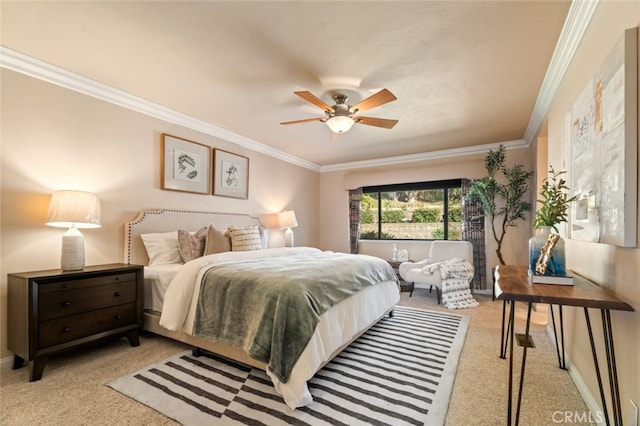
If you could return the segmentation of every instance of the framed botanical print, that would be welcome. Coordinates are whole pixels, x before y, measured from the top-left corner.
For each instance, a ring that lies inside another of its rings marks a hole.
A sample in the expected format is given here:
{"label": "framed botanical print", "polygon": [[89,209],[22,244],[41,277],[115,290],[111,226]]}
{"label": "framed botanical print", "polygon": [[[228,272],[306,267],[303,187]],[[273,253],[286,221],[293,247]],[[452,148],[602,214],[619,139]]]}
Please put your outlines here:
{"label": "framed botanical print", "polygon": [[214,149],[213,161],[214,165],[213,195],[244,199],[248,199],[249,179],[249,158],[218,149]]}
{"label": "framed botanical print", "polygon": [[162,134],[162,146],[161,185],[162,189],[205,194],[210,194],[211,154],[211,148],[201,144],[166,134]]}

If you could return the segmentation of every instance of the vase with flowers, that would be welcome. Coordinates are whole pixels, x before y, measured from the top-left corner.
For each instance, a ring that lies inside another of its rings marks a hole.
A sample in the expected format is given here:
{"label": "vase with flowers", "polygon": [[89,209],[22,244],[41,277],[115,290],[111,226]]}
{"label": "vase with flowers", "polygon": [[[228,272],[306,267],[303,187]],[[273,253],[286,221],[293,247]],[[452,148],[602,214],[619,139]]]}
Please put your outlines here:
{"label": "vase with flowers", "polygon": [[[540,197],[537,201],[541,206],[535,213],[534,228],[540,231],[529,240],[529,268],[532,272],[536,272],[536,266],[543,247],[552,230],[559,232],[557,225],[567,221],[567,212],[570,204],[576,197],[569,197],[569,189],[563,176],[565,171],[556,172],[550,165],[549,175],[543,182]],[[548,262],[545,275],[566,275],[566,265],[563,239],[559,238],[554,247]]]}

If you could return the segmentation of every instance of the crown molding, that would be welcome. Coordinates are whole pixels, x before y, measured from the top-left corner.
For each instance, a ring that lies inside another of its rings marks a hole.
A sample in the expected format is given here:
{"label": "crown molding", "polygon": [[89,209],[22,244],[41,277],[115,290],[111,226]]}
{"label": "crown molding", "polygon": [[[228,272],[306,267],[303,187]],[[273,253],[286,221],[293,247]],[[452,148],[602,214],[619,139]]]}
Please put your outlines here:
{"label": "crown molding", "polygon": [[531,146],[525,141],[522,139],[489,144],[443,150],[414,154],[377,159],[334,164],[320,167],[320,172],[330,172],[344,170],[349,170],[373,167],[378,167],[392,165],[396,165],[441,159],[452,158],[458,158],[481,154],[485,154],[491,149],[496,149],[502,144],[507,150],[527,148]]}
{"label": "crown molding", "polygon": [[535,140],[545,118],[551,103],[598,5],[600,0],[574,0],[571,5],[560,36],[540,90],[523,139],[513,141],[376,159],[332,164],[321,166],[222,128],[178,112],[67,70],[55,66],[0,45],[0,66],[54,84],[196,131],[218,138],[304,168],[319,172],[329,172],[343,170],[396,165],[439,159],[481,154],[502,144],[508,149],[528,148]]}
{"label": "crown molding", "polygon": [[135,96],[123,91],[37,59],[0,45],[0,67],[12,70],[104,101],[193,130],[209,135],[299,166],[319,172],[319,165],[294,156],[228,130],[178,112],[140,97]]}
{"label": "crown molding", "polygon": [[584,35],[599,4],[599,0],[573,0],[570,8],[540,90],[523,139],[530,145],[534,142],[547,115],[550,106]]}

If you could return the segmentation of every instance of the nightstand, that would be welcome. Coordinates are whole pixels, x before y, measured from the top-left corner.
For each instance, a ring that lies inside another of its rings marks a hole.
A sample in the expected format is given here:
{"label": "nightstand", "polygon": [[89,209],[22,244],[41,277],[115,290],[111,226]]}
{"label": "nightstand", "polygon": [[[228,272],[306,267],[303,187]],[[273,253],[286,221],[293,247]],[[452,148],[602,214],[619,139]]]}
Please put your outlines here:
{"label": "nightstand", "polygon": [[[400,290],[403,292],[408,292],[412,293],[414,289],[414,283],[410,283],[402,280],[399,271],[399,267],[401,263],[406,261],[390,260],[386,260],[389,264],[394,270],[398,278],[400,285]],[[412,259],[407,261],[412,262]]]}
{"label": "nightstand", "polygon": [[126,336],[132,346],[139,346],[138,329],[143,326],[144,281],[142,265],[109,264],[86,267],[80,271],[51,270],[8,274],[8,349],[14,353],[14,369],[23,367],[25,361],[32,362],[30,381],[40,380],[49,356],[90,345],[111,338]]}

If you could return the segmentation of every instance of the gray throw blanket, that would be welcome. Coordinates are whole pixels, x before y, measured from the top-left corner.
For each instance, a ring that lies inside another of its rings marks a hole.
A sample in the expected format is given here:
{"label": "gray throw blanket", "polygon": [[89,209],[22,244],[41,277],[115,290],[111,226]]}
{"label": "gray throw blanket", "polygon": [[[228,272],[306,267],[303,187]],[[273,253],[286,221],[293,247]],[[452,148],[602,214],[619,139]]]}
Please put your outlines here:
{"label": "gray throw blanket", "polygon": [[385,260],[365,255],[356,255],[327,252],[322,252],[315,254],[310,254],[234,262],[214,266],[204,273],[195,319],[193,335],[243,348],[253,358],[266,364],[271,372],[284,383],[288,382],[293,367],[311,338],[322,314],[334,305],[365,287],[386,281],[397,281],[396,274]]}

